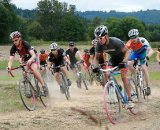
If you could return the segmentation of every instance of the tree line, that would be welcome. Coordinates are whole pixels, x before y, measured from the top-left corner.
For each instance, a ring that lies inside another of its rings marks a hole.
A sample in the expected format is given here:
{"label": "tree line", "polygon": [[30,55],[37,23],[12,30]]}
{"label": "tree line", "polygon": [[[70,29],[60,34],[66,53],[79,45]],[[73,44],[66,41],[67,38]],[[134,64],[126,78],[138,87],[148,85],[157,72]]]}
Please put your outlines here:
{"label": "tree line", "polygon": [[[95,17],[90,20],[80,16],[81,15],[77,14],[76,7],[75,5],[70,5],[67,3],[63,3],[56,0],[47,0],[39,1],[34,12],[32,9],[32,17],[21,17],[25,14],[17,15],[16,11],[16,6],[12,4],[10,0],[2,0],[0,3],[0,44],[4,44],[9,42],[9,36],[10,32],[17,30],[21,32],[23,37],[27,40],[34,40],[57,41],[85,41],[94,39],[94,30],[98,25],[102,24],[107,26],[109,30],[109,35],[117,37],[125,41],[129,39],[127,35],[130,29],[135,28],[139,29],[140,35],[146,37],[150,41],[160,41],[160,24],[152,24],[148,25],[134,17],[130,17],[118,18],[113,17],[102,19],[99,17]],[[29,12],[29,10],[25,10],[25,12]]]}

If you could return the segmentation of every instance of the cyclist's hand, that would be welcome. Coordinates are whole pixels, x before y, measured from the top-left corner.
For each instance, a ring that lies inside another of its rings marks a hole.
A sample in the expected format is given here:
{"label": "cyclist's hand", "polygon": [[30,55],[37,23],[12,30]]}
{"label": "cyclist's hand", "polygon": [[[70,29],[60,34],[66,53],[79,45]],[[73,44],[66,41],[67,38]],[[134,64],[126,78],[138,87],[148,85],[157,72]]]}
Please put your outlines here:
{"label": "cyclist's hand", "polygon": [[7,67],[8,74],[10,71],[11,73],[11,68]]}
{"label": "cyclist's hand", "polygon": [[91,69],[93,70],[93,73],[99,73],[100,72],[100,68],[96,67],[98,68]]}
{"label": "cyclist's hand", "polygon": [[149,60],[149,58],[150,57],[146,56],[146,59]]}
{"label": "cyclist's hand", "polygon": [[28,66],[32,66],[30,65],[34,62],[32,60],[28,60],[27,63]]}

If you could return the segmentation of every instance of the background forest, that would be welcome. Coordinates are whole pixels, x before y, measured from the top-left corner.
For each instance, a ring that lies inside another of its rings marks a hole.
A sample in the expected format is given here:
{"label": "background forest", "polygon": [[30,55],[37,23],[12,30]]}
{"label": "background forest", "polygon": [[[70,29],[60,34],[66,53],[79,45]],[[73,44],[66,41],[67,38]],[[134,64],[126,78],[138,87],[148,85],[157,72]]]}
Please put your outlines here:
{"label": "background forest", "polygon": [[114,36],[119,38],[125,41],[128,40],[128,35],[127,37],[128,32],[131,28],[135,28],[139,29],[140,35],[148,39],[149,41],[154,42],[160,41],[160,10],[152,10],[133,12],[117,12],[113,10],[109,12],[95,11],[78,12],[75,5],[70,5],[67,3],[62,3],[56,0],[44,0],[39,2],[34,10],[23,10],[18,8],[10,2],[12,0],[1,0],[0,3],[0,45],[9,44],[9,36],[10,32],[17,30],[21,32],[25,40],[34,41],[32,40],[53,41],[89,41],[95,38],[93,34],[95,27],[101,24],[107,25],[109,32],[110,36]]}

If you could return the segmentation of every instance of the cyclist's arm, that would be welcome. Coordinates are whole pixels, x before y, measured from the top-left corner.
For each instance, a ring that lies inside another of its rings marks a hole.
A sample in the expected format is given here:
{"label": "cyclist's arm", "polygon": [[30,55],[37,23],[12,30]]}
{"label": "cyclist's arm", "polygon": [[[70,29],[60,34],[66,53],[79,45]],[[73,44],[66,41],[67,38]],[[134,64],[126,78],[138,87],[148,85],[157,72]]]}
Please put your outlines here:
{"label": "cyclist's arm", "polygon": [[94,55],[90,55],[90,61],[93,66],[94,63]]}
{"label": "cyclist's arm", "polygon": [[66,56],[63,57],[65,61],[69,64],[70,64],[70,61],[68,57]]}
{"label": "cyclist's arm", "polygon": [[160,52],[158,50],[157,53],[156,58],[159,63],[160,61]]}
{"label": "cyclist's arm", "polygon": [[94,66],[97,67],[98,67],[99,63],[99,59],[100,53],[95,52],[94,62]]}
{"label": "cyclist's arm", "polygon": [[8,64],[8,68],[11,68],[12,66],[13,61],[15,56],[10,56],[9,59]]}
{"label": "cyclist's arm", "polygon": [[148,47],[147,50],[147,55],[148,57],[152,56],[153,52],[154,52],[152,48],[150,47]]}
{"label": "cyclist's arm", "polygon": [[76,55],[78,55],[81,60],[84,58],[82,56],[79,50],[78,52],[77,50]]}
{"label": "cyclist's arm", "polygon": [[34,51],[35,50],[30,50],[29,53],[31,54],[31,58],[29,59],[32,63],[36,58],[36,55]]}
{"label": "cyclist's arm", "polygon": [[130,50],[125,47],[123,47],[122,50],[123,54],[124,52],[125,54],[124,58],[122,62],[127,62],[129,58],[130,54]]}

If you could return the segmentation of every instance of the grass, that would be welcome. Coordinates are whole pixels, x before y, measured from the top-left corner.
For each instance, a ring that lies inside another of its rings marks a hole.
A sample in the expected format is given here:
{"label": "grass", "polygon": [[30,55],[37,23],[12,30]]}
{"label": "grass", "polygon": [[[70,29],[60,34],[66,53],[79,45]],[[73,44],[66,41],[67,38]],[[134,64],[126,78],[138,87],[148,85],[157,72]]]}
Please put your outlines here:
{"label": "grass", "polygon": [[[5,70],[6,69],[8,65],[8,61],[6,60],[2,60],[4,61],[0,61],[0,70]],[[13,65],[13,67],[19,66],[19,62],[16,60],[14,60]]]}
{"label": "grass", "polygon": [[8,85],[0,84],[0,92],[1,90],[0,97],[0,112],[11,112],[16,111],[20,109],[24,109],[23,106],[22,104],[21,106],[21,101],[19,97],[18,88],[17,90],[17,85],[9,84]]}

